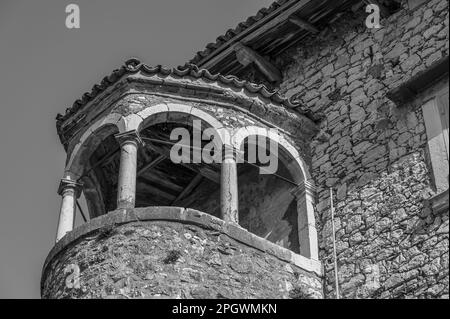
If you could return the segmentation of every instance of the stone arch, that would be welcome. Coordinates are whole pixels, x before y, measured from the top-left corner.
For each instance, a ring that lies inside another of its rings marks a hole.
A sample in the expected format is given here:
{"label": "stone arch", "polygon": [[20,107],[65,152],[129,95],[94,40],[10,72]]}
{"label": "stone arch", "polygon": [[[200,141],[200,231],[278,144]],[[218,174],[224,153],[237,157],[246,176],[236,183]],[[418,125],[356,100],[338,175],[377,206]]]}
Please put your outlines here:
{"label": "stone arch", "polygon": [[[159,128],[156,125],[168,123],[168,127],[172,129],[178,126],[185,128],[187,126],[192,126],[192,120],[198,120],[202,121],[202,131],[207,128],[211,131],[214,131],[214,141],[218,144],[232,145],[229,130],[213,115],[199,108],[183,102],[179,103],[162,102],[157,104],[147,107],[136,113],[128,115],[124,119],[126,130],[138,132],[144,143],[146,142],[147,134],[151,134],[151,130]],[[215,187],[220,179],[217,176],[217,164],[215,168],[208,167],[199,171],[202,176],[201,183],[207,185],[213,181]],[[136,186],[135,196],[140,198],[138,206],[142,205],[143,194],[149,187],[145,187],[146,179],[143,175],[146,170],[138,172],[137,177],[141,177]],[[170,195],[174,195],[174,192],[166,189],[162,196]],[[183,167],[181,169],[187,169],[190,175],[195,169]],[[163,157],[168,157],[167,154],[168,149],[166,148],[163,153]],[[180,191],[174,198],[179,201],[178,195],[182,194]],[[171,205],[176,202],[172,201],[163,205]],[[166,130],[163,135],[168,139]],[[174,175],[168,178],[174,181]],[[166,163],[162,163],[162,166],[169,165]],[[183,176],[179,180],[183,183]],[[154,153],[159,151],[152,150]],[[150,182],[150,188],[153,187]],[[217,198],[214,202],[218,202]],[[158,173],[156,168],[156,175]]]}
{"label": "stone arch", "polygon": [[298,234],[301,255],[318,261],[318,242],[317,233],[315,225],[314,201],[314,190],[315,188],[306,164],[295,147],[285,139],[285,137],[275,130],[256,126],[248,126],[237,129],[233,134],[231,139],[233,147],[240,149],[246,139],[250,136],[263,136],[276,142],[281,149],[278,153],[278,158],[285,165],[294,181],[297,185],[291,192],[297,202]]}
{"label": "stone arch", "polygon": [[279,158],[288,169],[296,183],[299,184],[305,181],[311,182],[311,176],[304,161],[295,147],[286,140],[284,136],[280,134],[277,130],[273,129],[255,126],[246,126],[238,129],[234,132],[231,140],[233,147],[240,150],[245,140],[245,139],[251,136],[263,136],[277,143],[280,148],[281,146],[282,156],[279,153]]}
{"label": "stone arch", "polygon": [[[175,103],[161,103],[147,108],[135,114],[132,114],[126,117],[127,125],[128,130],[135,130],[139,131],[148,126],[153,124],[164,123],[164,122],[187,123],[193,117],[202,120],[217,132],[220,138],[220,143],[227,145],[231,145],[231,138],[229,132],[220,121],[210,114],[200,109],[190,105]],[[139,121],[136,116],[140,118]]]}
{"label": "stone arch", "polygon": [[85,197],[90,217],[90,219],[107,212],[104,204],[103,195],[100,190],[96,188],[97,183],[92,180],[93,176],[91,174],[85,175],[86,171],[90,169],[89,160],[93,153],[105,139],[112,135],[126,131],[127,123],[121,114],[116,113],[112,113],[107,116],[97,121],[92,125],[83,133],[78,142],[74,147],[67,158],[64,175],[64,179],[72,180],[83,183],[83,193]]}
{"label": "stone arch", "polygon": [[113,134],[120,133],[127,131],[127,123],[123,117],[123,116],[117,113],[112,113],[107,116],[99,120],[92,125],[84,132],[68,157],[65,168],[64,179],[77,180],[82,176],[85,169],[87,161],[94,150],[101,144],[104,139]]}

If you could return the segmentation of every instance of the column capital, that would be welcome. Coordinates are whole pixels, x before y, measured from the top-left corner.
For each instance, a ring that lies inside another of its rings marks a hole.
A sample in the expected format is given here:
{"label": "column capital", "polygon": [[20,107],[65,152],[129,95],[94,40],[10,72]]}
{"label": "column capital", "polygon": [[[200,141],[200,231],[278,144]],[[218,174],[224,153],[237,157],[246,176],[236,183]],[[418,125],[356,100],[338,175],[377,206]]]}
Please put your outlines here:
{"label": "column capital", "polygon": [[64,179],[61,179],[58,189],[58,194],[61,195],[68,190],[73,190],[76,198],[77,198],[80,196],[83,184],[75,181],[73,180],[62,178]]}
{"label": "column capital", "polygon": [[315,196],[316,191],[317,189],[314,185],[314,184],[308,181],[303,181],[295,188],[291,190],[291,194],[298,199],[300,199],[304,197],[304,195],[309,194],[307,195]]}
{"label": "column capital", "polygon": [[144,145],[144,143],[140,136],[138,131],[136,130],[132,130],[127,132],[119,133],[114,135],[116,139],[121,146],[126,143],[133,143],[137,145]]}

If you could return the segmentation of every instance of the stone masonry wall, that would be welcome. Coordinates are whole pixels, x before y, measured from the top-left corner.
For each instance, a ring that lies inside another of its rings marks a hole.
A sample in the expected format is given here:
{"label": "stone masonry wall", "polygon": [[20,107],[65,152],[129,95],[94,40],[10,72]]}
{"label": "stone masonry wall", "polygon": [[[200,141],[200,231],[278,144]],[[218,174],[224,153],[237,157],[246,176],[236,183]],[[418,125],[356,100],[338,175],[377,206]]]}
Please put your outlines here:
{"label": "stone masonry wall", "polygon": [[334,279],[329,201],[329,186],[334,188],[336,213],[336,234],[341,296],[347,298],[449,298],[448,240],[449,236],[448,211],[438,214],[433,213],[424,203],[424,199],[434,195],[426,152],[427,139],[422,112],[417,104],[397,106],[386,97],[387,92],[403,83],[441,58],[449,55],[448,0],[434,0],[425,2],[411,11],[404,0],[402,9],[381,22],[383,27],[377,30],[364,27],[365,13],[344,16],[333,23],[333,27],[306,41],[281,57],[288,66],[284,68],[284,81],[279,89],[287,96],[297,99],[324,117],[320,124],[321,131],[312,144],[312,175],[318,187],[317,206],[320,256],[325,268],[324,289],[326,297],[334,297]]}
{"label": "stone masonry wall", "polygon": [[[152,207],[148,208],[130,210],[126,212],[116,211],[90,221],[71,232],[58,243],[47,258],[44,268],[41,285],[42,298],[193,298],[198,299],[217,298],[322,298],[320,278],[314,273],[301,268],[293,261],[291,252],[256,236],[252,236],[241,228],[228,224],[209,215],[197,211],[174,207]],[[66,282],[73,283],[74,265],[79,267],[79,286],[70,286]]]}

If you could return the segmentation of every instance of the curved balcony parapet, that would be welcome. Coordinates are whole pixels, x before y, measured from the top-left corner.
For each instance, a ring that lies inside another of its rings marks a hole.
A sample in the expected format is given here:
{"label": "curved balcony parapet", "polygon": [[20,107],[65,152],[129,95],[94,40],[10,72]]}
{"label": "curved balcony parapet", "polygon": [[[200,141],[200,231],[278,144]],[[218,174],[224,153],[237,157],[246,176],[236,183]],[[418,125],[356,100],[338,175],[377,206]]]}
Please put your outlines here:
{"label": "curved balcony parapet", "polygon": [[[175,281],[183,281],[183,271],[200,263],[206,272],[216,273],[219,269],[208,262],[209,254],[221,254],[223,271],[231,273],[226,275],[244,281],[246,276],[259,276],[263,273],[268,276],[267,283],[268,288],[275,282],[280,286],[273,290],[264,288],[265,282],[257,284],[258,280],[248,282],[249,290],[233,290],[234,297],[249,298],[253,295],[245,293],[250,291],[258,297],[265,298],[292,298],[297,288],[302,287],[308,291],[307,295],[312,298],[322,298],[321,277],[322,271],[320,262],[296,254],[289,250],[253,234],[233,223],[227,222],[208,214],[196,210],[177,207],[147,207],[145,208],[121,209],[93,219],[69,232],[52,248],[44,264],[41,286],[42,296],[46,298],[74,297],[85,297],[88,292],[80,288],[78,294],[72,295],[63,287],[65,283],[65,267],[69,264],[84,263],[81,256],[99,251],[106,245],[110,251],[114,249],[114,243],[103,244],[101,239],[106,230],[117,230],[119,234],[134,233],[129,229],[143,227],[142,231],[148,233],[149,229],[161,227],[159,233],[167,237],[163,242],[138,235],[133,239],[134,243],[149,240],[152,247],[147,255],[137,254],[126,246],[132,246],[128,241],[120,242],[120,246],[136,260],[140,260],[145,256],[155,259],[154,264],[162,263],[156,259],[165,251],[165,246],[182,247],[187,256],[196,256],[196,261],[190,264],[189,260],[172,269]],[[94,257],[93,265],[83,266],[80,275],[81,280],[104,275],[99,270],[91,270],[103,262],[104,258],[99,261]],[[210,275],[207,279],[195,280],[189,284],[196,285],[206,283],[220,286],[228,284]],[[192,244],[190,235],[180,236],[193,230],[202,235],[202,244]],[[219,248],[224,245],[233,247],[232,252],[222,253]],[[203,245],[208,252],[199,254],[195,245]],[[239,269],[239,260],[248,265],[250,270]],[[184,291],[184,284],[180,284],[178,288]],[[153,277],[159,276],[159,272],[155,271]],[[281,295],[272,294],[276,289]],[[181,297],[172,293],[171,297]],[[171,237],[171,233],[179,234]]]}

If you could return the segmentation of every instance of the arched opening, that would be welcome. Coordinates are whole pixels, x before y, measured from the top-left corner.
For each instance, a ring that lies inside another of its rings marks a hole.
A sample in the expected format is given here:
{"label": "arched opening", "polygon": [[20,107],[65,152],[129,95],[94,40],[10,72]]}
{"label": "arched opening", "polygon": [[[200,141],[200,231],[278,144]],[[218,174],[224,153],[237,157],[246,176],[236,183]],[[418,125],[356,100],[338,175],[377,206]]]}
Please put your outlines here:
{"label": "arched opening", "polygon": [[[239,213],[239,223],[242,227],[255,234],[288,249],[296,253],[300,253],[300,242],[298,234],[298,220],[297,201],[290,191],[297,186],[296,180],[302,177],[301,172],[297,171],[297,176],[292,175],[292,166],[285,165],[292,162],[293,158],[282,146],[265,136],[250,135],[245,138],[241,145],[241,153],[243,158],[238,165]],[[271,151],[273,156],[270,156]]]}
{"label": "arched opening", "polygon": [[[213,137],[204,135],[205,130],[212,129],[212,125],[203,119],[179,108],[177,111],[160,112],[149,116],[140,125],[139,134],[144,143],[139,149],[137,171],[136,200],[136,207],[159,206],[175,206],[186,207],[200,210],[216,216],[220,216],[220,162],[205,163],[202,157],[204,147],[212,142]],[[174,159],[171,151],[175,146],[179,152],[172,151],[178,156]],[[182,138],[181,133],[189,138]],[[216,154],[210,153],[211,157]],[[180,164],[179,159],[183,159]]]}
{"label": "arched opening", "polygon": [[[250,126],[239,129],[229,136],[223,125],[209,114],[190,106],[169,103],[148,108],[124,118],[115,114],[97,123],[83,135],[68,161],[67,170],[73,177],[68,179],[83,182],[83,190],[91,219],[118,208],[118,198],[124,198],[123,186],[128,187],[131,200],[124,206],[119,203],[120,208],[159,206],[176,206],[196,209],[231,222],[237,222],[252,233],[309,258],[317,259],[317,234],[315,229],[313,188],[306,167],[297,150],[277,131],[262,127]],[[224,144],[230,149],[238,149],[237,165],[237,175],[224,175],[230,172],[229,167],[236,167],[236,163],[232,160],[233,166],[226,166],[220,161],[230,154],[222,153]],[[135,139],[133,149],[127,150],[123,143],[123,137]],[[205,146],[212,145],[213,139],[218,145],[209,151],[209,161],[205,161]],[[132,177],[118,185],[122,172],[130,172]],[[229,201],[226,196],[233,193]],[[224,199],[221,204],[221,195]]]}
{"label": "arched opening", "polygon": [[[117,173],[116,169],[119,164],[119,146],[114,137],[119,131],[116,125],[112,123],[108,123],[109,119],[105,119],[98,122],[93,125],[93,129],[88,130],[80,139],[80,141],[74,148],[66,165],[66,171],[65,175],[71,179],[76,180],[82,183],[82,196],[86,200],[78,202],[85,203],[82,207],[86,206],[88,210],[90,219],[104,214],[108,211],[115,209],[115,198],[117,191]],[[111,118],[110,122],[114,122]]]}
{"label": "arched opening", "polygon": [[117,201],[118,172],[120,163],[120,146],[113,133],[104,139],[100,145],[94,150],[89,158],[89,165],[83,174],[81,180],[83,183],[83,191],[91,218],[102,215],[117,208]]}

